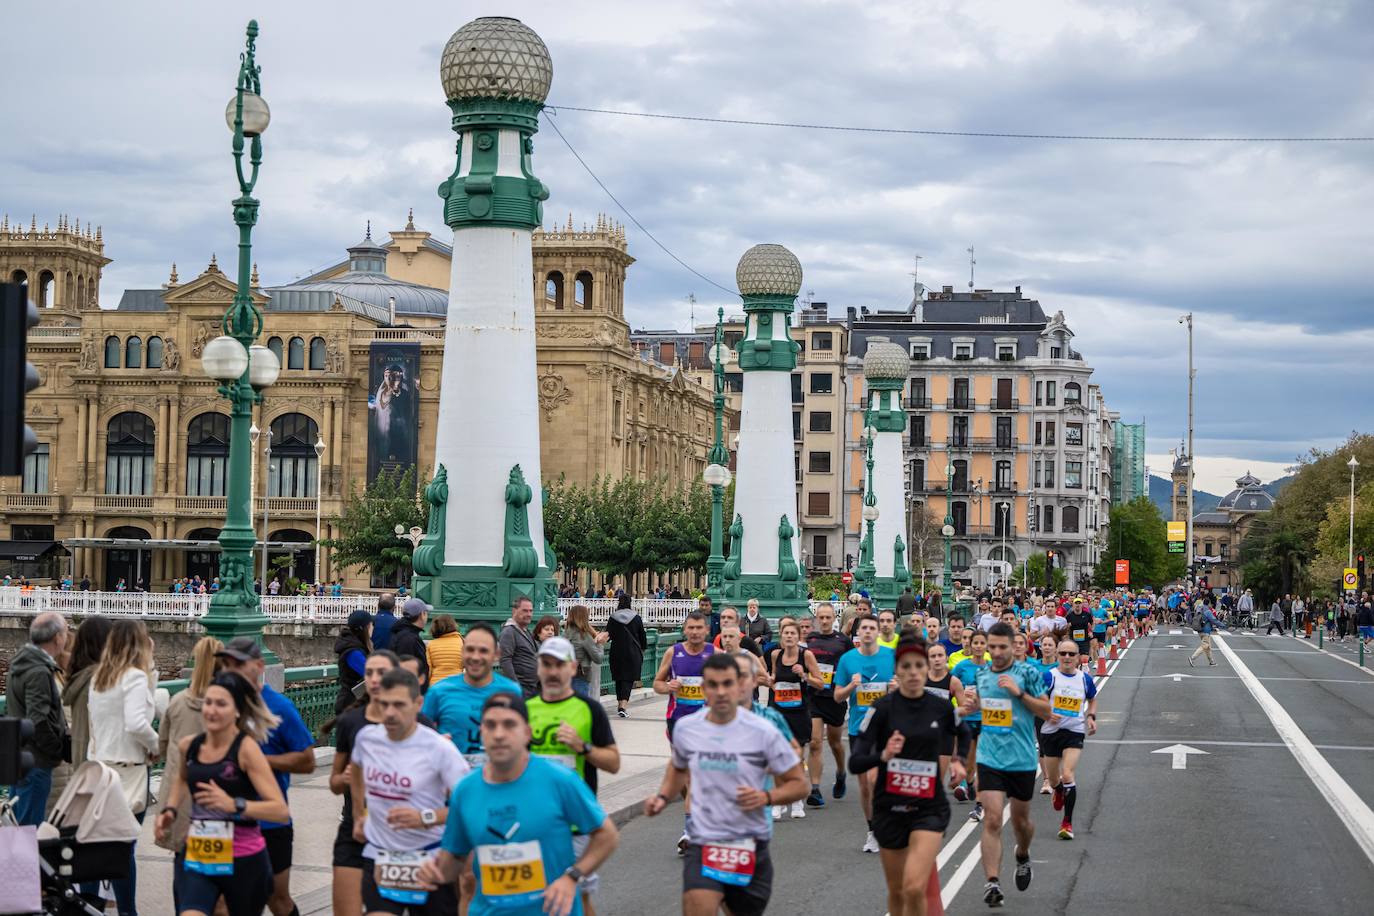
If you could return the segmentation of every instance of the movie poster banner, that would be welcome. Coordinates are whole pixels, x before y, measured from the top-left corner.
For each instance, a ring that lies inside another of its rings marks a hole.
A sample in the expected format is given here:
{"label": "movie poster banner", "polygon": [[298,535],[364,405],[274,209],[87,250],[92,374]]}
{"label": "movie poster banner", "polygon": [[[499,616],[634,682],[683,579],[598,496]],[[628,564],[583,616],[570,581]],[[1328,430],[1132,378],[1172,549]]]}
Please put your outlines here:
{"label": "movie poster banner", "polygon": [[403,472],[416,465],[418,458],[418,385],[420,361],[420,344],[416,342],[373,341],[369,351],[369,390],[368,403],[369,419],[367,480],[369,485],[382,470]]}

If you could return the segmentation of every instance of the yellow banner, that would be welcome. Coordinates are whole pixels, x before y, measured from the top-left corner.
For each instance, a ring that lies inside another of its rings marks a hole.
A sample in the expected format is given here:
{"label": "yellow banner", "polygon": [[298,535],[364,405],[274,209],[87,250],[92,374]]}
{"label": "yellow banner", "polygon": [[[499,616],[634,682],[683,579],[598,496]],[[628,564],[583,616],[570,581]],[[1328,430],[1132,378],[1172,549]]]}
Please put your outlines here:
{"label": "yellow banner", "polygon": [[1167,541],[1185,541],[1187,536],[1186,531],[1186,522],[1179,522],[1171,521],[1166,523],[1167,529]]}

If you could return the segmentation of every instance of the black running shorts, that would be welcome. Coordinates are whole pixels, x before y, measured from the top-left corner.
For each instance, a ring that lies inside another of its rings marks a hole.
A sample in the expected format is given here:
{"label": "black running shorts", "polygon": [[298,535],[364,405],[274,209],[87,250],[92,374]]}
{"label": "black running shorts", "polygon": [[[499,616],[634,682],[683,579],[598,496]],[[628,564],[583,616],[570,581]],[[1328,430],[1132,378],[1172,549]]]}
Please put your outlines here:
{"label": "black running shorts", "polygon": [[942,799],[942,803],[938,805],[925,805],[905,811],[875,809],[872,824],[872,831],[881,849],[899,850],[907,848],[911,832],[920,830],[943,834],[949,824],[951,813],[948,801]]}
{"label": "black running shorts", "polygon": [[844,723],[847,710],[847,703],[837,702],[831,695],[817,693],[811,697],[812,717],[821,719],[825,725],[837,727]]}
{"label": "black running shorts", "polygon": [[1081,749],[1084,745],[1085,735],[1080,732],[1065,729],[1061,729],[1053,732],[1040,734],[1042,755],[1047,758],[1061,758],[1065,749],[1074,748]]}
{"label": "black running shorts", "polygon": [[683,893],[693,890],[707,890],[723,894],[723,902],[733,916],[757,916],[764,913],[770,898],[773,875],[773,866],[768,851],[768,841],[757,840],[755,851],[755,869],[753,877],[749,884],[742,886],[723,883],[702,874],[702,847],[696,844],[689,844],[683,859]]}
{"label": "black running shorts", "polygon": [[1001,792],[1014,800],[1029,801],[1033,798],[1036,786],[1035,782],[1036,774],[1035,770],[1017,771],[999,770],[981,764],[977,765],[977,788],[980,794],[985,791]]}

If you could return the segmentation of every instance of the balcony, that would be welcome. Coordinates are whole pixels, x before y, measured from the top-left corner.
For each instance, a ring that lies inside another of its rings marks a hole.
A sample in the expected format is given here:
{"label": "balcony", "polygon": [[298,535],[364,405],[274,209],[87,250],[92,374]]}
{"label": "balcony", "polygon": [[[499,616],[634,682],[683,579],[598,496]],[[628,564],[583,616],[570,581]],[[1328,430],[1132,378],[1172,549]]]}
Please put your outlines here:
{"label": "balcony", "polygon": [[273,497],[269,498],[259,497],[256,501],[256,512],[260,515],[265,513],[270,516],[292,515],[299,516],[313,516],[316,511],[316,499],[312,497]]}
{"label": "balcony", "polygon": [[981,437],[952,438],[947,444],[948,451],[984,451],[993,449],[994,439]]}
{"label": "balcony", "polygon": [[990,407],[992,411],[1015,411],[1019,409],[1019,399],[1006,399],[996,398],[991,401]]}
{"label": "balcony", "polygon": [[6,493],[0,495],[0,508],[5,512],[16,512],[55,513],[59,511],[59,498],[56,494],[48,493]]}
{"label": "balcony", "polygon": [[98,511],[128,512],[132,511],[145,512],[152,510],[154,497],[150,496],[131,495],[97,494],[94,498],[94,507]]}
{"label": "balcony", "polygon": [[923,435],[919,436],[913,435],[909,437],[908,444],[909,448],[922,449],[930,448],[930,440],[928,435]]}
{"label": "balcony", "polygon": [[946,410],[972,411],[975,410],[974,401],[970,398],[950,398],[946,400]]}
{"label": "balcony", "polygon": [[218,496],[179,496],[175,497],[175,508],[178,513],[205,514],[214,514],[222,517],[227,511],[227,502],[226,497]]}
{"label": "balcony", "polygon": [[932,402],[929,397],[922,397],[920,398],[909,398],[905,399],[905,405],[908,410],[931,410]]}
{"label": "balcony", "polygon": [[998,437],[994,443],[993,448],[997,450],[1015,450],[1017,446],[1017,441],[1015,437]]}

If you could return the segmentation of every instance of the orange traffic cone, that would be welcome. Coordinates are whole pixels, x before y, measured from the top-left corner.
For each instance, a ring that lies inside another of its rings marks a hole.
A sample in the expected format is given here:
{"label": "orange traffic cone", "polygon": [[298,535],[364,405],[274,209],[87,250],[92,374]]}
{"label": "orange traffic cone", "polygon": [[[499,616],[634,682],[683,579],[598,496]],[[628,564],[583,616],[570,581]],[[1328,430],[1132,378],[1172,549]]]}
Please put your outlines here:
{"label": "orange traffic cone", "polygon": [[1110,643],[1109,656],[1110,660],[1114,661],[1118,659],[1118,653],[1117,642]]}
{"label": "orange traffic cone", "polygon": [[945,911],[942,902],[938,869],[938,865],[932,869],[927,888],[926,898],[926,911],[929,916],[945,916]]}
{"label": "orange traffic cone", "polygon": [[1107,659],[1105,653],[1101,650],[1098,651],[1096,676],[1101,677],[1105,677],[1107,673],[1106,669],[1107,663]]}

